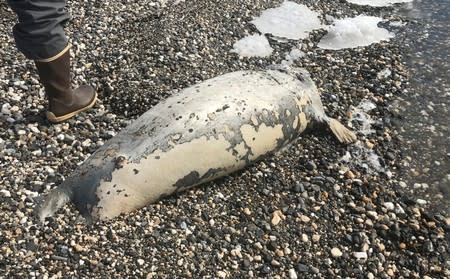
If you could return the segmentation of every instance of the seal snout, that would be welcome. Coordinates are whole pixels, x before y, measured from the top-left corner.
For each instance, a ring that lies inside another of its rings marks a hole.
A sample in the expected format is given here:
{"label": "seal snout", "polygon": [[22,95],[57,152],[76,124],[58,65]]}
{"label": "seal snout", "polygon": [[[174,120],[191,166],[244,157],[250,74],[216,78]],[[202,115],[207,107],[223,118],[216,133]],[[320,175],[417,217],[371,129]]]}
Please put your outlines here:
{"label": "seal snout", "polygon": [[34,215],[38,218],[40,222],[44,221],[46,217],[52,217],[56,211],[62,207],[71,200],[72,195],[70,190],[59,188],[54,189],[40,202],[39,202],[34,211]]}

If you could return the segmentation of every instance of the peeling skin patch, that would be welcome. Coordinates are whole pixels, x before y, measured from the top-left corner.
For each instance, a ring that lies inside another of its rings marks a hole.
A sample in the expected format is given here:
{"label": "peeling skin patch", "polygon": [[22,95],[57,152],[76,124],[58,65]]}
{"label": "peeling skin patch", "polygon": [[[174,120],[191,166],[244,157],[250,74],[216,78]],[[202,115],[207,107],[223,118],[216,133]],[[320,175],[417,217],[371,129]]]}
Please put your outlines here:
{"label": "peeling skin patch", "polygon": [[252,113],[251,120],[254,126],[258,126],[259,122],[258,124],[258,120],[257,117],[253,114]]}
{"label": "peeling skin patch", "polygon": [[245,142],[243,140],[242,142],[236,145],[233,150],[236,152],[236,157],[241,158],[242,158],[247,155],[248,151],[249,153],[248,147],[247,147]]}
{"label": "peeling skin patch", "polygon": [[[181,178],[186,177],[192,179],[194,172],[196,177],[200,177],[204,175],[212,168],[225,169],[205,179],[205,181],[199,181],[191,186],[208,181],[245,166],[245,160],[237,160],[230,149],[231,145],[221,134],[218,139],[208,139],[204,136],[189,142],[177,145],[172,149],[166,152],[158,150],[153,155],[147,159],[142,159],[140,163],[130,163],[113,172],[111,181],[102,181],[97,189],[97,194],[100,200],[97,206],[99,216],[108,218],[112,218],[123,212],[128,212],[142,207],[157,200],[161,194],[170,194],[178,189],[174,186]],[[112,190],[115,184],[120,185],[127,189],[122,193],[118,193]],[[150,171],[142,171],[135,175],[133,169],[144,166]],[[215,154],[212,156],[199,156],[199,154]],[[111,191],[110,197],[107,197],[104,193]],[[160,156],[160,160],[155,160],[153,156]],[[192,168],[195,161],[195,169]],[[124,194],[129,195],[126,198]]]}
{"label": "peeling skin patch", "polygon": [[246,145],[250,147],[252,155],[248,158],[252,160],[256,159],[262,155],[266,154],[268,150],[275,150],[277,146],[278,141],[284,137],[282,129],[283,125],[277,125],[273,127],[269,127],[263,124],[256,128],[250,125],[243,125],[241,128],[241,132]]}
{"label": "peeling skin patch", "polygon": [[306,129],[308,122],[306,116],[307,115],[303,112],[299,114],[300,130],[303,131]]}
{"label": "peeling skin patch", "polygon": [[293,129],[296,130],[298,129],[298,125],[299,119],[297,116],[294,118],[293,125]]}

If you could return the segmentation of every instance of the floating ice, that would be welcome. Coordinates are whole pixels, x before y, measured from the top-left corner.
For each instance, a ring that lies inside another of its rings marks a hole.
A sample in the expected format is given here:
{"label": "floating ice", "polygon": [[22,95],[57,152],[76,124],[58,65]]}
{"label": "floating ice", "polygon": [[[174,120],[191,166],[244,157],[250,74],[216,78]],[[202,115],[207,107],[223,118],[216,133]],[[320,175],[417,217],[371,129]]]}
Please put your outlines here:
{"label": "floating ice", "polygon": [[404,3],[411,2],[414,0],[347,0],[347,2],[359,5],[366,5],[376,7],[380,7],[392,5],[398,3]]}
{"label": "floating ice", "polygon": [[321,23],[318,17],[319,15],[317,12],[310,10],[307,6],[289,1],[285,1],[280,7],[264,10],[260,17],[254,19],[252,22],[261,33],[269,33],[275,36],[290,39],[302,39],[307,37],[309,32],[315,29],[318,29],[322,27]]}
{"label": "floating ice", "polygon": [[232,51],[237,53],[241,57],[265,57],[270,56],[273,50],[270,45],[267,39],[264,35],[252,35],[245,37],[238,41],[233,45],[233,49]]}
{"label": "floating ice", "polygon": [[320,48],[329,49],[333,49],[352,48],[360,46],[366,46],[376,42],[394,37],[394,35],[385,29],[377,27],[377,25],[382,19],[377,17],[367,16],[356,16],[358,17],[341,19],[335,21],[333,26],[330,27],[328,33],[321,40],[318,45]]}

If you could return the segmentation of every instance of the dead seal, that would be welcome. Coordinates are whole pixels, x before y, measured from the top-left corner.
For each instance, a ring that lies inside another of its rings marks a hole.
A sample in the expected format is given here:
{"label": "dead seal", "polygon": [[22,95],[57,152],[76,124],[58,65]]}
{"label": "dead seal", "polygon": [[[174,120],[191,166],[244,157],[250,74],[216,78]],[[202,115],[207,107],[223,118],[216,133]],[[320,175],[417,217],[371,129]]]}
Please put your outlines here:
{"label": "dead seal", "polygon": [[124,129],[100,148],[81,165],[60,185],[49,193],[37,207],[36,211],[39,218],[43,220],[69,201],[73,202],[81,214],[88,218],[108,219],[143,207],[165,196],[212,180],[243,168],[266,155],[276,151],[297,139],[309,124],[316,123],[326,124],[317,127],[328,126],[339,142],[347,144],[356,140],[355,135],[336,120],[327,116],[324,111],[317,88],[304,69],[292,69],[288,72],[276,70],[258,71],[237,71],[213,78],[185,89],[173,95],[152,108]]}

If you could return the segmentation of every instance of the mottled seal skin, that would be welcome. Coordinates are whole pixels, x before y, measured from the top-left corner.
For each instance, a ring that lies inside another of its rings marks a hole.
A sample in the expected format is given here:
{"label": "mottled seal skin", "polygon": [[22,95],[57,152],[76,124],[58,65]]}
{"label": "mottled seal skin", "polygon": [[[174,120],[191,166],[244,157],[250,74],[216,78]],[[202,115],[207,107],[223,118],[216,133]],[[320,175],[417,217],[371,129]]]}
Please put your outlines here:
{"label": "mottled seal skin", "polygon": [[48,194],[37,208],[37,215],[42,220],[51,215],[68,201],[72,201],[83,216],[90,218],[109,219],[145,206],[177,191],[183,190],[228,174],[244,167],[272,152],[276,151],[296,139],[310,123],[323,123],[329,126],[339,141],[343,143],[350,143],[356,139],[355,135],[336,120],[326,116],[316,88],[308,73],[302,69],[293,69],[284,72],[280,70],[254,71],[242,71],[234,72],[210,79],[176,93],[149,110],[105,144],[74,171],[73,175]]}

